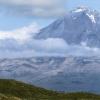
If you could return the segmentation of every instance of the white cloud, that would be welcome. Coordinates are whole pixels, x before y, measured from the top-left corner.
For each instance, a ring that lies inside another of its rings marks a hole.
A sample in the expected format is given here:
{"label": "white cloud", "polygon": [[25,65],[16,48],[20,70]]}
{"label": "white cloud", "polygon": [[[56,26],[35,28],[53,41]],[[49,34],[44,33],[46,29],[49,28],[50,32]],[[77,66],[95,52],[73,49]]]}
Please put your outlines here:
{"label": "white cloud", "polygon": [[57,5],[61,3],[62,3],[63,0],[1,0],[0,2],[3,3],[11,4],[18,5],[23,5],[36,6],[46,6],[47,4],[47,6],[51,5],[55,5],[56,4]]}
{"label": "white cloud", "polygon": [[67,56],[71,55],[76,56],[100,56],[100,49],[98,48],[91,48],[86,46],[82,46],[81,44],[81,46],[73,45],[74,46],[67,45],[67,44],[63,39],[59,39],[49,38],[51,39],[43,40],[36,40],[32,39],[27,41],[28,42],[23,42],[25,43],[21,44],[15,40],[13,39],[0,40],[0,55],[1,59],[3,57],[13,58],[14,57],[27,57],[42,56]]}
{"label": "white cloud", "polygon": [[7,13],[20,14],[27,16],[34,17],[59,17],[64,14],[66,13],[65,8],[65,1],[67,0],[0,0],[0,3],[3,8]]}
{"label": "white cloud", "polygon": [[100,56],[100,49],[98,48],[91,48],[86,45],[86,43],[82,42],[81,45],[68,45],[63,39],[57,38],[49,38],[45,40],[36,40],[33,38],[36,32],[37,34],[38,30],[38,27],[36,23],[32,23],[32,24],[28,26],[23,26],[25,27],[16,30],[8,31],[0,31],[0,58],[6,58],[4,57],[10,58],[21,57],[25,57],[42,56],[67,56],[71,55],[76,56]]}
{"label": "white cloud", "polygon": [[19,29],[8,31],[0,31],[0,39],[5,39],[12,38],[19,41],[23,41],[24,39],[24,41],[29,39],[33,36],[30,35],[34,35],[38,30],[39,29],[37,24],[36,24],[34,21],[31,25],[27,26],[24,27]]}

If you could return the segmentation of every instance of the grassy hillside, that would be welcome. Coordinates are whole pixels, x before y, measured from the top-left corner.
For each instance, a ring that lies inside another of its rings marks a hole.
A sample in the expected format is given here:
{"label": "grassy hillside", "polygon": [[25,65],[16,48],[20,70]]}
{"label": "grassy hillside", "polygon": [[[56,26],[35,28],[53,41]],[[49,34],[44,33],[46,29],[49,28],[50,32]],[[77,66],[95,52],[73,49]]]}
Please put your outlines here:
{"label": "grassy hillside", "polygon": [[51,91],[41,88],[30,85],[17,81],[14,80],[0,79],[0,100],[100,100],[100,95],[97,95],[89,93],[60,93],[52,91]]}
{"label": "grassy hillside", "polygon": [[23,100],[21,99],[20,98],[9,95],[5,95],[0,93],[0,100]]}

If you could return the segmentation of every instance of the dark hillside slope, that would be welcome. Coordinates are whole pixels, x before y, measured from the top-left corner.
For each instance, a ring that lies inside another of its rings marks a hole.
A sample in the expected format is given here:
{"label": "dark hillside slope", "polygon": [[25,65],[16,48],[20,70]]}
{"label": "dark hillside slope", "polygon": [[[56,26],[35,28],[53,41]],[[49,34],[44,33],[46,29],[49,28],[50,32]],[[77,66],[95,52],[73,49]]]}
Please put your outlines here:
{"label": "dark hillside slope", "polygon": [[24,100],[22,99],[27,100],[84,100],[82,99],[87,100],[100,100],[100,95],[97,95],[89,93],[59,93],[54,91],[50,91],[45,89],[30,85],[17,81],[14,80],[0,79],[0,100]]}

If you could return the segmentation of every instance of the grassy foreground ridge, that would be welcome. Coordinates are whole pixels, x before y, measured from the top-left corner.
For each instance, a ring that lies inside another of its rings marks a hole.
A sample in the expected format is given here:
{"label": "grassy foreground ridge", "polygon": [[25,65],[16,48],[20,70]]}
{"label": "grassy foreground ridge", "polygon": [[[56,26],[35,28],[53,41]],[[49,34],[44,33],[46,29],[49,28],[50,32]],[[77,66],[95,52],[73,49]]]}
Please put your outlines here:
{"label": "grassy foreground ridge", "polygon": [[51,91],[41,88],[31,85],[29,85],[25,83],[13,80],[4,79],[0,79],[0,100],[100,100],[100,95],[98,95],[90,93],[61,93],[53,91]]}

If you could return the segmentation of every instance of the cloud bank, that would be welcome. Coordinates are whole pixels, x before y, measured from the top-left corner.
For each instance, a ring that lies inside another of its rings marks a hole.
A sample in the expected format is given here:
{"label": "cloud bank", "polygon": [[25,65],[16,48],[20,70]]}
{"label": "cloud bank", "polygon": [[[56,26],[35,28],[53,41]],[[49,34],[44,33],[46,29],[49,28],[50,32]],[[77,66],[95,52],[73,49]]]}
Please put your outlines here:
{"label": "cloud bank", "polygon": [[80,45],[82,46],[73,45],[75,46],[66,45],[68,44],[62,39],[58,39],[50,38],[46,40],[36,40],[32,39],[26,42],[22,43],[18,43],[16,40],[12,39],[8,39],[0,40],[0,57],[3,58],[13,58],[26,57],[30,57],[45,56],[58,56],[62,57],[71,56],[69,55],[74,56],[100,56],[100,49],[96,48],[92,48],[85,46]]}
{"label": "cloud bank", "polygon": [[48,18],[55,17],[59,17],[65,14],[66,13],[65,6],[64,7],[66,0],[0,0],[0,6],[1,10],[5,11],[7,13],[14,14],[18,14],[30,17],[44,17],[42,18],[47,17],[47,18],[50,17]]}
{"label": "cloud bank", "polygon": [[82,42],[81,45],[68,45],[63,39],[57,38],[49,38],[45,40],[35,40],[34,37],[36,33],[37,33],[39,28],[38,27],[36,23],[32,23],[31,25],[27,26],[25,26],[22,28],[10,31],[0,31],[0,58],[12,58],[29,57],[46,56],[58,56],[62,57],[62,56],[64,57],[72,55],[73,56],[100,56],[100,49],[98,48],[91,48],[86,45],[86,43]]}
{"label": "cloud bank", "polygon": [[15,39],[17,41],[25,41],[30,39],[31,37],[31,35],[35,35],[35,33],[37,33],[39,29],[37,23],[33,22],[33,23],[27,26],[25,26],[22,28],[9,31],[0,31],[0,40],[7,39]]}

